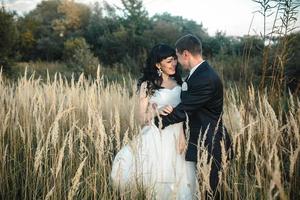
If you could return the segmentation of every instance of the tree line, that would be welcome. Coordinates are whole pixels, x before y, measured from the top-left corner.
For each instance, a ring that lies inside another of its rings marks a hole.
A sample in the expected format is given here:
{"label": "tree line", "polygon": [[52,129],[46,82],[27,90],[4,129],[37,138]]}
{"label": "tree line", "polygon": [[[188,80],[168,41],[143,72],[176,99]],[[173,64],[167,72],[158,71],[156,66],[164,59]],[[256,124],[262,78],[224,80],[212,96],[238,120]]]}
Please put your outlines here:
{"label": "tree line", "polygon": [[[64,61],[73,71],[90,73],[100,63],[106,67],[120,66],[133,73],[138,71],[144,63],[148,52],[152,46],[158,43],[166,43],[172,45],[181,36],[188,33],[196,34],[203,42],[203,51],[206,58],[223,64],[223,75],[232,80],[239,80],[243,79],[242,71],[245,77],[258,77],[263,74],[262,65],[265,48],[266,36],[251,36],[247,35],[238,37],[227,36],[224,32],[218,32],[213,36],[209,35],[203,24],[178,16],[173,16],[169,13],[157,14],[150,17],[141,0],[122,0],[122,8],[111,5],[107,2],[95,3],[92,7],[69,0],[47,0],[40,3],[33,10],[22,16],[13,11],[8,11],[3,4],[0,13],[0,64],[8,74],[10,67],[15,62],[23,62],[40,60],[49,62],[56,61]],[[300,44],[299,33],[292,33],[288,37],[295,38],[289,47],[293,49],[292,55],[288,60],[286,73],[295,81],[299,76],[300,69],[297,64]],[[280,42],[280,37],[272,37],[271,53]],[[250,64],[247,69],[241,69],[241,64],[245,65],[245,58]],[[271,75],[266,72],[265,76]]]}

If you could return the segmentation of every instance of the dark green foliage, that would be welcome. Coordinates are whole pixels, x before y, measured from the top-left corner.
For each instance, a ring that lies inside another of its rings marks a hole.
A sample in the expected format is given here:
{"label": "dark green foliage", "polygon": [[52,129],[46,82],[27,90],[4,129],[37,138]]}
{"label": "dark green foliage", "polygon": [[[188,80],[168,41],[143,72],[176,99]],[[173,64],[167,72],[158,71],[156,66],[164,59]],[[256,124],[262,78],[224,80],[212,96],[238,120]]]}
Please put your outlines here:
{"label": "dark green foliage", "polygon": [[[112,64],[120,61],[127,51],[125,47],[126,39],[126,33],[121,25],[120,20],[116,18],[115,9],[109,5],[105,3],[105,10],[97,3],[96,3],[91,15],[90,22],[87,28],[85,35],[87,41],[90,45],[92,49],[95,54],[101,61],[105,65],[112,65]],[[107,16],[104,17],[104,12],[105,11]]]}
{"label": "dark green foliage", "polygon": [[171,44],[175,43],[176,40],[181,36],[187,34],[194,34],[196,35],[203,40],[207,40],[209,37],[208,33],[207,33],[206,29],[204,29],[202,24],[198,24],[194,21],[185,19],[180,16],[172,16],[172,15],[168,13],[164,13],[160,15],[155,15],[151,18],[152,22],[152,34],[153,40],[157,43],[162,41]]}
{"label": "dark green foliage", "polygon": [[86,74],[95,74],[93,75],[97,74],[95,73],[99,63],[98,59],[93,54],[90,50],[89,47],[84,38],[80,38],[70,39],[65,42],[64,45],[64,59],[71,71],[75,73],[77,75],[84,72]]}
{"label": "dark green foliage", "polygon": [[57,60],[61,59],[61,58],[63,51],[63,44],[61,38],[53,36],[48,36],[50,37],[43,37],[37,40],[36,45],[36,57],[43,60],[50,61]]}
{"label": "dark green foliage", "polygon": [[34,57],[36,50],[38,31],[40,26],[40,22],[39,22],[35,19],[29,15],[26,16],[18,18],[17,27],[18,27],[19,35],[18,48],[17,50],[20,56],[19,60],[25,61],[29,61],[34,59],[36,57]]}
{"label": "dark green foliage", "polygon": [[[85,5],[72,1],[50,0],[39,3],[36,8],[24,16],[17,16],[12,13],[6,13],[11,20],[8,25],[0,25],[11,27],[7,29],[0,29],[5,32],[7,37],[0,40],[3,49],[0,53],[3,58],[0,62],[5,63],[12,57],[21,62],[36,61],[62,61],[67,62],[71,69],[78,72],[86,71],[84,65],[94,66],[99,60],[103,66],[129,72],[138,76],[141,68],[144,64],[148,52],[156,43],[165,43],[173,46],[178,38],[188,33],[197,35],[203,41],[203,53],[206,59],[214,63],[215,67],[227,81],[239,81],[246,85],[251,82],[258,83],[264,73],[266,77],[264,82],[270,85],[270,78],[275,70],[272,69],[278,65],[272,63],[278,52],[280,41],[280,36],[275,37],[270,35],[258,36],[249,36],[231,37],[219,31],[213,36],[209,36],[203,25],[191,20],[185,19],[180,16],[173,16],[169,13],[157,14],[150,17],[145,9],[141,0],[122,0],[122,8],[111,5],[105,1],[96,4],[91,8]],[[287,60],[285,72],[287,85],[294,91],[298,91],[299,70],[297,66],[299,55],[298,40],[300,33],[294,33],[290,48],[290,55]],[[265,44],[270,40],[271,44],[267,48]],[[2,33],[0,37],[6,37]],[[72,42],[73,46],[67,46]]]}
{"label": "dark green foliage", "polygon": [[13,57],[15,56],[14,51],[15,45],[17,42],[18,33],[17,32],[15,17],[15,13],[6,11],[4,7],[1,7],[0,10],[0,62],[0,68],[4,68],[3,69],[4,72],[9,74],[10,72],[10,67],[13,61]]}
{"label": "dark green foliage", "polygon": [[[20,18],[19,25],[21,32],[22,39],[20,43],[20,46],[23,53],[23,59],[26,60],[33,59],[37,59],[51,61],[61,59],[62,55],[63,47],[63,42],[58,33],[55,32],[53,28],[53,21],[62,16],[58,11],[58,7],[61,1],[55,0],[51,1],[43,1],[33,10],[27,14],[24,18]],[[32,38],[24,38],[26,34],[31,36],[26,36]]]}
{"label": "dark green foliage", "polygon": [[299,62],[300,54],[300,33],[294,33],[296,34],[291,34],[289,37],[292,41],[289,47],[290,50],[292,51],[288,60],[286,68],[286,79],[288,88],[294,93],[300,95],[300,66]]}
{"label": "dark green foliage", "polygon": [[55,0],[43,1],[33,10],[23,17],[19,17],[18,24],[18,28],[20,32],[19,45],[19,51],[22,61],[35,60],[41,60],[52,61],[61,60],[63,54],[64,42],[70,38],[82,37],[86,31],[88,25],[91,11],[88,6],[70,1],[63,3],[63,1]]}

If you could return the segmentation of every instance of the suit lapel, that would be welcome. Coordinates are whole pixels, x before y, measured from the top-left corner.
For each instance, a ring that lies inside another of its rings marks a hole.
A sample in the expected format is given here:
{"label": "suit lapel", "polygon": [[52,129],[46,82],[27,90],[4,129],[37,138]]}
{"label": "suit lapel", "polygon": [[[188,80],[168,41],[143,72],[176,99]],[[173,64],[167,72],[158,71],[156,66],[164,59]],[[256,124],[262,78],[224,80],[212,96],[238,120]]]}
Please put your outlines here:
{"label": "suit lapel", "polygon": [[204,61],[204,62],[200,64],[190,77],[187,79],[186,78],[186,82],[188,82],[196,76],[197,76],[197,74],[201,72],[206,70],[208,66],[208,65],[207,61]]}
{"label": "suit lapel", "polygon": [[188,77],[190,76],[187,76],[184,81],[185,82],[189,81],[188,80]]}
{"label": "suit lapel", "polygon": [[208,67],[209,66],[207,62],[208,61],[204,61],[203,63],[198,66],[198,67],[189,78],[189,76],[187,76],[184,82],[186,82],[188,89],[187,87],[187,91],[182,91],[181,94],[181,98],[185,95],[186,95],[189,89],[189,87],[194,83],[192,82],[198,79],[193,80],[197,75],[203,71],[205,71]]}

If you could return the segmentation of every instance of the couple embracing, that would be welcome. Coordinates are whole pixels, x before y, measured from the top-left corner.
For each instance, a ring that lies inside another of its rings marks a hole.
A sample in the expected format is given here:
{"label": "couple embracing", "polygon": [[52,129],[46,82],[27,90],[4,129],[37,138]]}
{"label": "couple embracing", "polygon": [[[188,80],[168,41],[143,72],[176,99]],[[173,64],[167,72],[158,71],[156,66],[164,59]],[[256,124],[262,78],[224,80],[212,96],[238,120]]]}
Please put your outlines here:
{"label": "couple embracing", "polygon": [[[127,185],[136,182],[140,183],[153,190],[153,199],[197,199],[196,192],[197,181],[197,163],[199,155],[204,151],[208,154],[207,163],[211,164],[209,178],[210,187],[203,196],[209,199],[219,199],[220,195],[217,189],[219,182],[219,173],[222,168],[221,164],[222,152],[221,143],[225,144],[225,150],[227,154],[232,154],[231,141],[222,121],[223,103],[223,85],[218,75],[202,57],[202,43],[196,36],[188,34],[182,37],[176,42],[174,49],[167,45],[161,44],[154,46],[148,56],[142,77],[138,82],[140,102],[140,117],[146,122],[140,133],[132,142],[121,149],[116,156],[113,163],[111,176],[114,183],[123,188]],[[184,69],[190,70],[189,76],[183,82],[178,72],[178,61]]]}

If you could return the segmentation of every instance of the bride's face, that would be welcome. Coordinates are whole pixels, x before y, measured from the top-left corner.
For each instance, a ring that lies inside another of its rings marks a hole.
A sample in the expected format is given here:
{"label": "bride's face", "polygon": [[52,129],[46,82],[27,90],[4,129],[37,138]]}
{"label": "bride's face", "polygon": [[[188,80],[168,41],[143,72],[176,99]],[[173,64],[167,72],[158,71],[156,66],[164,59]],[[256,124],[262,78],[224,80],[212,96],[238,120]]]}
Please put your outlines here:
{"label": "bride's face", "polygon": [[174,75],[176,71],[177,61],[177,59],[172,56],[168,57],[164,59],[159,63],[158,62],[157,67],[161,69],[164,74],[169,75]]}

